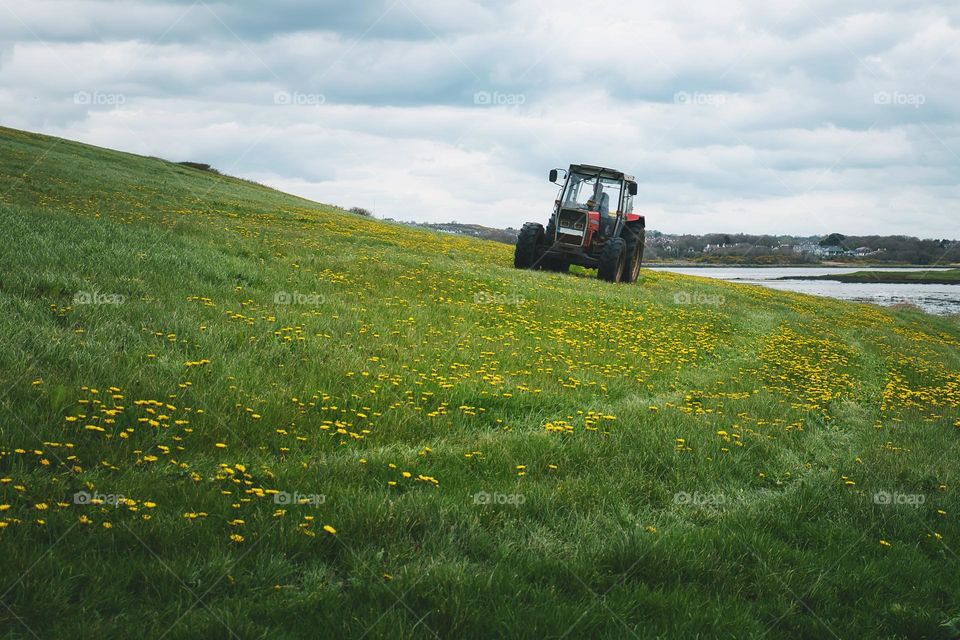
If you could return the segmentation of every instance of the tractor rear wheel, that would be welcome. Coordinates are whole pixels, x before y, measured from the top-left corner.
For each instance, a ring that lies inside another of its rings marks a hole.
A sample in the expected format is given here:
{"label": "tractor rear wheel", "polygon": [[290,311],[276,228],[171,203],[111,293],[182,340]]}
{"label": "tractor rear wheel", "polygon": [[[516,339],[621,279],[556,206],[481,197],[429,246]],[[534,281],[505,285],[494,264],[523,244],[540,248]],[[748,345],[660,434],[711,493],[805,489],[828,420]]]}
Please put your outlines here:
{"label": "tractor rear wheel", "polygon": [[544,232],[543,226],[537,223],[525,223],[519,232],[515,249],[514,264],[515,268],[522,269],[528,269],[534,266],[539,257],[540,250],[543,244]]}
{"label": "tractor rear wheel", "polygon": [[644,243],[645,235],[642,229],[638,233],[628,227],[624,230],[625,240],[626,262],[622,281],[628,283],[635,282],[638,278],[644,251]]}
{"label": "tractor rear wheel", "polygon": [[598,274],[599,279],[611,282],[620,282],[623,277],[627,255],[626,254],[626,244],[623,238],[612,238],[606,244],[603,249],[599,259]]}

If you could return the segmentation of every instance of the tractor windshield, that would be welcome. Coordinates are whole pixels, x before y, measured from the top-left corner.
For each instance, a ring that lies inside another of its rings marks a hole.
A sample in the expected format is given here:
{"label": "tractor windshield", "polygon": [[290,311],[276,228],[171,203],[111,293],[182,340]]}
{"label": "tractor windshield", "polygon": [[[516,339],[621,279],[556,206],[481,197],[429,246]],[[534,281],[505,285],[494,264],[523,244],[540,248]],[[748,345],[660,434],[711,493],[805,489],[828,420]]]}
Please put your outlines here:
{"label": "tractor windshield", "polygon": [[621,196],[622,180],[577,173],[571,173],[562,201],[563,208],[598,211],[603,215],[615,215],[619,206]]}

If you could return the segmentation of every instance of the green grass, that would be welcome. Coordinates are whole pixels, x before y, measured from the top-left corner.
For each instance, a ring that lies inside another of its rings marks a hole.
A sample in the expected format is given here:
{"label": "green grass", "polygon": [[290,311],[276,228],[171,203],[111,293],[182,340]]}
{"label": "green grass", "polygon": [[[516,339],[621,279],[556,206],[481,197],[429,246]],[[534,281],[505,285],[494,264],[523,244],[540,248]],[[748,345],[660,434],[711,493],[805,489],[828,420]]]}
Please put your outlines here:
{"label": "green grass", "polygon": [[[566,275],[514,271],[511,247],[376,222],[241,181],[149,159],[0,128],[0,213],[5,236],[0,273],[0,506],[0,636],[141,638],[488,637],[956,637],[960,609],[957,442],[960,435],[960,329],[954,320],[645,270],[638,286],[599,283],[588,272]],[[315,498],[312,504],[277,504],[293,493]],[[77,492],[99,496],[103,504],[76,504]]]}

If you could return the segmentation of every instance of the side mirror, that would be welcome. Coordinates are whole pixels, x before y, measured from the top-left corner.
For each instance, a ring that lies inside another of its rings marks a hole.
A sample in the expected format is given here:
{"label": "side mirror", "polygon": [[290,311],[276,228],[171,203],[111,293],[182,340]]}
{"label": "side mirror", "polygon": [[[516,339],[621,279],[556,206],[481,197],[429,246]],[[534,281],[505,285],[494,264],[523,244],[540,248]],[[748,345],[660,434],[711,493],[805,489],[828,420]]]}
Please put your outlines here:
{"label": "side mirror", "polygon": [[638,185],[635,183],[631,182],[628,186],[628,191],[631,196],[633,196],[637,195],[638,191]]}
{"label": "side mirror", "polygon": [[558,177],[558,173],[557,169],[552,169],[549,173],[549,181],[553,183],[556,183]]}

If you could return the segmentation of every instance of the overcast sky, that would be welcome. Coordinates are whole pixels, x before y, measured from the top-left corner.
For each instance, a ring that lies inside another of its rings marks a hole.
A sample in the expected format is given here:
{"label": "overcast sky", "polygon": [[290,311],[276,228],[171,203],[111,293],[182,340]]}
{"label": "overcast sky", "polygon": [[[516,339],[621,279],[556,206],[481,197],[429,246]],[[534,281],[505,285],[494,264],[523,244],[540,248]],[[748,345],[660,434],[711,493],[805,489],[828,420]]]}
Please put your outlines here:
{"label": "overcast sky", "polygon": [[960,4],[953,0],[653,0],[633,3],[599,0],[400,0],[142,1],[0,0],[0,123],[167,159],[199,161],[318,201],[373,209],[379,217],[510,226],[547,219],[557,189],[546,181],[547,170],[577,162],[612,166],[638,176],[638,207],[648,215],[648,227],[666,232],[843,233],[902,233],[927,237],[960,237],[957,203],[960,160]]}

